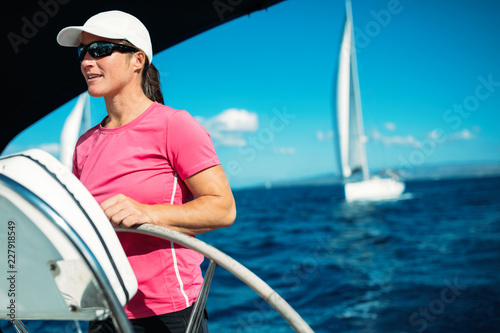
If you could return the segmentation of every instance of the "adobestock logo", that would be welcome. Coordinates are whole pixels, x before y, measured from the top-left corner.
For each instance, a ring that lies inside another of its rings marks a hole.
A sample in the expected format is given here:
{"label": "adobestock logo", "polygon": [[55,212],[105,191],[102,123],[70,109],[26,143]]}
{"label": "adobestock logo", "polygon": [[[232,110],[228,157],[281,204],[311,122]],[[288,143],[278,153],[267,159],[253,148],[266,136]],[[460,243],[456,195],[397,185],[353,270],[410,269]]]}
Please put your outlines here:
{"label": "adobestock logo", "polygon": [[212,5],[216,12],[221,22],[223,22],[224,21],[226,12],[232,13],[234,11],[235,7],[239,6],[243,1],[243,0],[216,0],[212,2]]}
{"label": "adobestock logo", "polygon": [[400,0],[388,0],[386,9],[381,9],[377,11],[373,10],[370,11],[370,16],[374,19],[369,21],[361,28],[356,25],[354,27],[355,49],[351,48],[351,52],[355,52],[359,53],[370,44],[373,39],[380,35],[384,28],[386,28],[391,22],[393,18],[403,12],[405,7],[401,4]]}
{"label": "adobestock logo", "polygon": [[[486,77],[481,75],[476,78],[479,82],[474,89],[474,93],[466,96],[461,103],[454,103],[452,108],[446,109],[442,115],[444,122],[450,124],[452,130],[458,130],[463,124],[464,120],[469,118],[475,112],[480,108],[481,104],[490,98],[500,86],[500,81],[494,81],[493,74],[489,73]],[[435,153],[436,147],[445,143],[453,138],[454,133],[450,133],[442,128],[435,128],[430,133],[429,137],[419,143],[419,146],[411,151],[407,156],[399,155],[398,159],[400,163],[398,168],[402,173],[403,177],[411,176],[416,170],[418,166],[422,165],[429,157]]]}
{"label": "adobestock logo", "polygon": [[16,55],[20,50],[20,46],[24,44],[28,44],[31,39],[35,38],[41,28],[47,25],[50,19],[54,17],[58,14],[61,5],[67,4],[70,0],[41,0],[37,2],[40,9],[30,16],[30,18],[24,16],[20,19],[21,23],[21,26],[17,33],[15,32],[8,32],[7,37]]}
{"label": "adobestock logo", "polygon": [[[265,127],[258,130],[256,134],[247,138],[248,143],[238,149],[238,154],[243,157],[245,157],[245,162],[252,163],[257,159],[258,153],[262,151],[274,141],[275,134],[282,132],[290,124],[292,119],[296,118],[296,114],[288,113],[286,106],[281,110],[275,108],[272,110],[273,116],[270,118],[268,126]],[[233,159],[227,162],[227,163],[224,167],[228,180],[230,180],[232,176],[237,176],[241,174],[244,168],[238,160]]]}
{"label": "adobestock logo", "polygon": [[[422,333],[428,328],[428,323],[432,323],[436,321],[441,314],[446,311],[446,306],[450,305],[456,301],[463,291],[467,289],[468,285],[460,285],[457,277],[454,277],[453,283],[448,280],[443,280],[446,286],[441,291],[438,297],[431,300],[427,306],[421,307],[418,308],[418,312],[416,311],[411,314],[408,319],[408,324],[414,327],[418,327],[415,332]],[[399,333],[407,333],[409,332],[403,331]]]}

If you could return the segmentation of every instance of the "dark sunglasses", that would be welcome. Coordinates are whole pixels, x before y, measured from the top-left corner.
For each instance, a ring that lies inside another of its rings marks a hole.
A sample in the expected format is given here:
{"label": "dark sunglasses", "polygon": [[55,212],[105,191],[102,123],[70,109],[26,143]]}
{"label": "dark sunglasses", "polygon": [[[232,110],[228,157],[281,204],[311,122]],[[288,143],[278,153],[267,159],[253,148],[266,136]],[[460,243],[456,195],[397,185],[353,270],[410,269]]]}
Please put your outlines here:
{"label": "dark sunglasses", "polygon": [[119,51],[124,53],[131,52],[135,52],[140,51],[133,47],[121,44],[114,43],[110,42],[101,41],[97,41],[91,43],[87,45],[81,45],[77,47],[79,61],[82,62],[87,52],[89,53],[91,57],[96,58],[100,58],[111,55],[115,51]]}

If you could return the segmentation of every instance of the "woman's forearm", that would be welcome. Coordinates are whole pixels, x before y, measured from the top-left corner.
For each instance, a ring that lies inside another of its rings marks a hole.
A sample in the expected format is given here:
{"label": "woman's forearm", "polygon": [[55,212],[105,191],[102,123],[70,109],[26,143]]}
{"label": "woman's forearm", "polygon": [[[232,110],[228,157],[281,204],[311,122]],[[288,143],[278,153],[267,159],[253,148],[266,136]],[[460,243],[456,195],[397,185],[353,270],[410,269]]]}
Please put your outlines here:
{"label": "woman's forearm", "polygon": [[151,223],[157,225],[170,228],[184,233],[193,234],[198,234],[229,226],[235,221],[236,211],[233,198],[209,195],[205,195],[197,198],[182,205],[153,205],[148,207],[152,219]]}

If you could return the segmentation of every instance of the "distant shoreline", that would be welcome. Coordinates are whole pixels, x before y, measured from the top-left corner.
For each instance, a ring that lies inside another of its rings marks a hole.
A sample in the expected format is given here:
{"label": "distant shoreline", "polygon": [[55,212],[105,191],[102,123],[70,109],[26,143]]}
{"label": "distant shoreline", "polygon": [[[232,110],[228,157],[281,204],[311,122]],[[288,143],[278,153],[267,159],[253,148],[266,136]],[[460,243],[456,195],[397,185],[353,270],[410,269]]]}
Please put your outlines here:
{"label": "distant shoreline", "polygon": [[[463,179],[486,178],[491,178],[500,177],[500,163],[477,163],[475,164],[436,165],[418,167],[410,174],[402,174],[401,178],[404,182],[423,181],[434,181],[450,179]],[[282,188],[300,186],[321,186],[342,185],[340,178],[334,173],[330,173],[301,179],[279,180],[272,182],[264,182],[253,185],[238,187],[233,190],[239,190],[265,188]],[[375,175],[380,170],[376,170],[371,174]]]}

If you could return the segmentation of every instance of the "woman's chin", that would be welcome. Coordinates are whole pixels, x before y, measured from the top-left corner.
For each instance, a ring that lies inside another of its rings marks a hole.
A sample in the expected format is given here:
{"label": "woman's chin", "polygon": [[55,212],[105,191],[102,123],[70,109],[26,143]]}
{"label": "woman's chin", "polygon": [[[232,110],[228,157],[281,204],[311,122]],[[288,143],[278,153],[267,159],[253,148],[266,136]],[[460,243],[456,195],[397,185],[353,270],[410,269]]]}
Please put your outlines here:
{"label": "woman's chin", "polygon": [[95,89],[90,88],[92,87],[88,87],[88,94],[93,97],[103,97],[104,95],[102,91]]}

